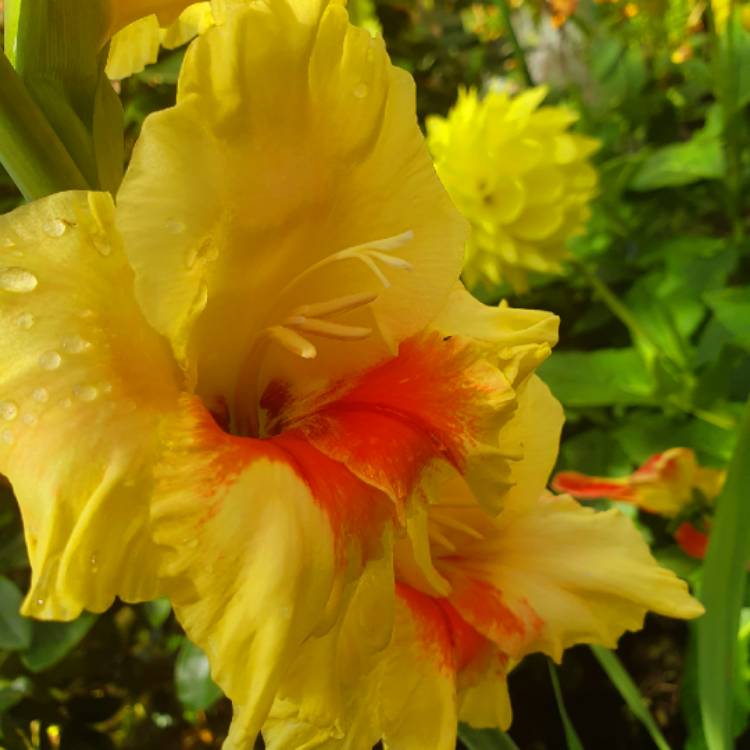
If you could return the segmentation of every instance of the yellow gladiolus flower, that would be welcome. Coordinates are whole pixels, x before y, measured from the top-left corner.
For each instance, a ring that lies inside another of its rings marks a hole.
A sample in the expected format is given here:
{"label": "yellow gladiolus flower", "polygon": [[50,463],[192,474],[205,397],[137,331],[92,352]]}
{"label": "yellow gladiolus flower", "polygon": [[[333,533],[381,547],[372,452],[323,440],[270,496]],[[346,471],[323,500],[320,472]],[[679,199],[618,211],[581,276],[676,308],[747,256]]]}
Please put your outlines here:
{"label": "yellow gladiolus flower", "polygon": [[[304,645],[263,729],[268,750],[328,748],[370,748],[381,738],[387,746],[453,750],[458,719],[479,728],[508,728],[512,719],[506,679],[508,671],[527,654],[540,651],[559,661],[565,649],[581,642],[613,647],[624,631],[640,629],[647,609],[679,618],[694,618],[704,611],[677,576],[657,564],[635,526],[618,511],[594,512],[569,497],[546,494],[543,487],[555,462],[562,419],[560,406],[535,376],[518,392],[519,408],[503,431],[506,439],[523,438],[525,456],[513,466],[513,486],[506,495],[499,515],[492,519],[475,501],[457,473],[431,486],[430,502],[408,522],[408,538],[396,543],[397,596],[392,640],[375,655],[360,656],[362,631],[372,617],[366,598],[356,596],[339,629]],[[323,654],[336,665],[338,683],[313,668]],[[437,327],[457,316],[455,307],[439,317]],[[371,583],[363,578],[358,585],[365,589]]]}
{"label": "yellow gladiolus flower", "polygon": [[461,91],[457,102],[446,118],[432,117],[427,119],[428,139],[438,173],[457,206],[471,224],[464,277],[471,286],[483,280],[494,284],[503,279],[518,291],[526,290],[528,271],[558,273],[562,271],[561,261],[566,257],[566,241],[581,230],[589,214],[588,204],[596,191],[597,176],[588,158],[598,147],[598,141],[567,131],[578,117],[572,110],[562,107],[539,107],[546,94],[545,87],[537,87],[510,98],[506,93],[491,92],[481,100],[475,90]]}
{"label": "yellow gladiolus flower", "polygon": [[176,106],[147,118],[115,206],[109,194],[75,192],[55,195],[0,217],[0,327],[6,360],[0,373],[0,471],[10,479],[21,508],[33,575],[23,612],[46,619],[72,619],[84,609],[102,611],[118,596],[130,602],[167,595],[190,637],[208,653],[214,677],[237,707],[227,747],[249,747],[303,643],[338,629],[353,602],[373,613],[350,669],[389,642],[395,608],[392,540],[426,503],[429,483],[459,475],[476,502],[497,508],[512,483],[525,438],[509,426],[518,407],[517,394],[556,341],[557,318],[549,313],[482,307],[457,285],[467,231],[436,175],[416,121],[413,80],[390,65],[382,40],[350,25],[342,4],[276,1],[231,7],[225,20],[190,45],[181,74]]}
{"label": "yellow gladiolus flower", "polygon": [[172,49],[182,45],[214,24],[214,16],[210,2],[198,2],[190,5],[165,27],[160,23],[160,18],[153,13],[132,22],[115,34],[111,41],[106,70],[108,77],[113,80],[119,80],[141,71],[148,65],[156,62],[161,47]]}

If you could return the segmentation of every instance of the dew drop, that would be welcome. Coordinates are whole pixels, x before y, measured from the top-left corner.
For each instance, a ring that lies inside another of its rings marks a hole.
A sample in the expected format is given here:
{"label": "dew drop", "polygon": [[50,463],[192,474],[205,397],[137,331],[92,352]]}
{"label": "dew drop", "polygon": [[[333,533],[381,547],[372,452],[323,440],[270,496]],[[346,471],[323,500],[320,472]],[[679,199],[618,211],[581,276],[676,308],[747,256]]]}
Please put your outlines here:
{"label": "dew drop", "polygon": [[92,572],[96,573],[99,569],[99,562],[97,553],[92,553],[89,559],[90,568]]}
{"label": "dew drop", "polygon": [[10,292],[21,293],[27,293],[32,291],[38,286],[38,280],[36,276],[30,272],[24,269],[16,267],[0,269],[0,289]]}
{"label": "dew drop", "polygon": [[74,387],[73,392],[74,396],[80,400],[86,402],[92,402],[98,397],[99,393],[97,387],[90,385],[79,385]]}
{"label": "dew drop", "polygon": [[21,420],[24,424],[28,426],[32,426],[36,424],[38,420],[35,415],[30,413],[22,414]]}
{"label": "dew drop", "polygon": [[36,601],[37,606],[41,607],[42,606],[44,605],[45,600],[42,598],[37,598]]}
{"label": "dew drop", "polygon": [[80,336],[75,335],[64,338],[62,342],[62,347],[66,352],[76,354],[84,352],[91,347],[91,343]]}
{"label": "dew drop", "polygon": [[38,387],[32,393],[32,399],[38,403],[46,403],[49,399],[49,394],[46,388]]}
{"label": "dew drop", "polygon": [[7,421],[12,421],[17,417],[18,413],[18,408],[16,404],[12,401],[0,401],[0,417]]}
{"label": "dew drop", "polygon": [[0,434],[0,440],[7,445],[13,444],[15,440],[15,436],[12,430],[8,429],[4,429]]}
{"label": "dew drop", "polygon": [[181,221],[177,220],[168,220],[165,226],[166,226],[167,230],[175,234],[179,234],[185,231],[186,227],[185,223]]}
{"label": "dew drop", "polygon": [[23,312],[17,316],[15,321],[17,326],[23,330],[27,330],[31,329],[35,322],[35,319],[32,313],[28,312]]}
{"label": "dew drop", "polygon": [[365,98],[367,95],[369,90],[367,84],[362,81],[354,86],[352,92],[355,97],[361,99]]}
{"label": "dew drop", "polygon": [[49,236],[55,238],[61,237],[66,232],[67,226],[65,222],[59,219],[54,219],[44,224],[44,232]]}
{"label": "dew drop", "polygon": [[41,354],[38,361],[40,367],[45,370],[55,370],[59,368],[62,362],[62,357],[57,351],[48,351]]}
{"label": "dew drop", "polygon": [[5,237],[2,241],[2,246],[6,248],[10,248],[15,247],[15,243],[11,238],[7,237]]}

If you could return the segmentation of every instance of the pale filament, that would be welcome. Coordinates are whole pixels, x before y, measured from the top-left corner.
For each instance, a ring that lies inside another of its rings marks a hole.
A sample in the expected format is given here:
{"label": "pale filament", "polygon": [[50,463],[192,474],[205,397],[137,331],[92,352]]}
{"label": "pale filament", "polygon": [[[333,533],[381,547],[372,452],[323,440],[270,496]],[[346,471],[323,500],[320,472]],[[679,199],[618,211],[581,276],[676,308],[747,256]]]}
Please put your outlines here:
{"label": "pale filament", "polygon": [[[340,297],[324,302],[303,305],[294,309],[288,317],[280,323],[261,330],[258,336],[265,335],[294,354],[306,359],[317,357],[317,348],[301,332],[312,334],[326,338],[346,341],[365,339],[372,333],[372,328],[335,323],[322,319],[338,314],[351,311],[370,304],[377,298],[377,294],[364,292]],[[413,232],[409,230],[394,236],[354,246],[335,252],[307,268],[284,287],[279,296],[282,296],[306,277],[332,263],[347,260],[357,260],[365,264],[385,288],[390,288],[390,282],[378,263],[400,270],[412,270],[412,265],[404,259],[390,254],[408,242],[413,238]]]}

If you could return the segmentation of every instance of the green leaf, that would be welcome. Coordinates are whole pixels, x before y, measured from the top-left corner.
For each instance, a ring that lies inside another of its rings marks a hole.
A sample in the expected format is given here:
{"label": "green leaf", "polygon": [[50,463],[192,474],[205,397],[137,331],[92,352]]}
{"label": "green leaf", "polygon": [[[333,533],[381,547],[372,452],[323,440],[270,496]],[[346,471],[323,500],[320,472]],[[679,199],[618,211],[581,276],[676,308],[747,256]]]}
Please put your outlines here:
{"label": "green leaf", "polygon": [[144,611],[149,624],[154,628],[160,628],[168,618],[171,612],[171,605],[169,600],[165,598],[162,598],[144,603]]}
{"label": "green leaf", "polygon": [[570,407],[651,404],[655,382],[646,370],[638,353],[632,348],[603,349],[593,352],[557,352],[541,366],[539,373],[560,401]]}
{"label": "green leaf", "polygon": [[705,735],[709,750],[725,750],[733,746],[733,686],[736,663],[737,637],[747,575],[746,567],[750,554],[750,504],[747,500],[750,483],[750,404],[749,400],[741,425],[738,440],[722,492],[718,499],[704,569],[701,598],[707,611],[698,623],[698,688]]}
{"label": "green leaf", "polygon": [[518,750],[518,747],[509,735],[499,730],[493,729],[476,729],[466,724],[460,723],[458,729],[458,735],[461,741],[468,750]]}
{"label": "green leaf", "polygon": [[97,616],[90,613],[83,613],[80,617],[70,622],[47,622],[33,621],[33,634],[30,646],[21,655],[22,663],[33,673],[41,672],[55,665],[71,652],[83,639],[97,620]]}
{"label": "green leaf", "polygon": [[554,693],[564,730],[568,750],[583,750],[583,746],[579,738],[565,706],[557,674],[557,668],[551,660],[548,660],[548,665],[550,677]]}
{"label": "green leaf", "polygon": [[31,680],[27,677],[22,676],[11,680],[0,679],[0,714],[17,704],[32,692],[33,686]]}
{"label": "green leaf", "polygon": [[20,610],[23,598],[19,588],[11,581],[4,577],[0,577],[0,649],[9,651],[22,650],[28,647],[31,641],[32,633],[32,622],[21,615]]}
{"label": "green leaf", "polygon": [[670,746],[662,734],[646,705],[640,692],[614,651],[593,644],[590,648],[612,683],[618,690],[631,711],[643,724],[659,750],[670,750]]}
{"label": "green leaf", "polygon": [[733,336],[736,343],[745,348],[750,349],[750,286],[728,288],[711,292],[704,295],[704,299],[718,320]]}
{"label": "green leaf", "polygon": [[206,710],[218,700],[223,695],[220,689],[211,679],[208,659],[202,650],[187,639],[184,639],[177,657],[175,668],[175,684],[178,699],[185,709],[192,711]]}
{"label": "green leaf", "polygon": [[719,179],[725,176],[725,163],[722,145],[720,138],[700,133],[687,142],[669,145],[655,151],[646,158],[635,173],[629,185],[630,189],[636,191],[649,191],[662,188],[684,186],[706,179]]}

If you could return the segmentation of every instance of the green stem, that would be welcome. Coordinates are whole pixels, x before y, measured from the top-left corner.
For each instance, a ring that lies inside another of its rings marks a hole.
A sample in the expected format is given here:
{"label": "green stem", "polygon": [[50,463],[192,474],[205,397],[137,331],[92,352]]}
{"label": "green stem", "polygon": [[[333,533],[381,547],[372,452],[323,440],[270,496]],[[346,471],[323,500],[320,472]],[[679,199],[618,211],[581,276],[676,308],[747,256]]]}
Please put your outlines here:
{"label": "green stem", "polygon": [[66,189],[85,189],[87,185],[80,172],[40,109],[30,96],[5,55],[0,52],[0,161],[27,200],[33,200]]}
{"label": "green stem", "polygon": [[499,9],[505,25],[509,39],[513,48],[514,56],[525,82],[528,87],[532,87],[535,85],[527,64],[525,53],[516,34],[512,23],[511,10],[507,0],[495,0]]}
{"label": "green stem", "polygon": [[742,144],[741,131],[742,123],[738,105],[739,89],[739,68],[736,52],[736,44],[735,1],[730,0],[729,14],[724,32],[726,39],[722,45],[722,32],[717,26],[711,3],[707,2],[705,11],[710,42],[716,101],[721,105],[723,125],[723,142],[726,167],[727,215],[731,224],[733,238],[738,242],[744,237],[744,227],[742,217],[742,194],[741,161]]}
{"label": "green stem", "polygon": [[634,340],[638,338],[648,341],[657,348],[655,343],[633,314],[619,299],[599,276],[584,263],[576,259],[571,259],[571,263],[579,270],[596,294],[612,313],[628,330]]}

